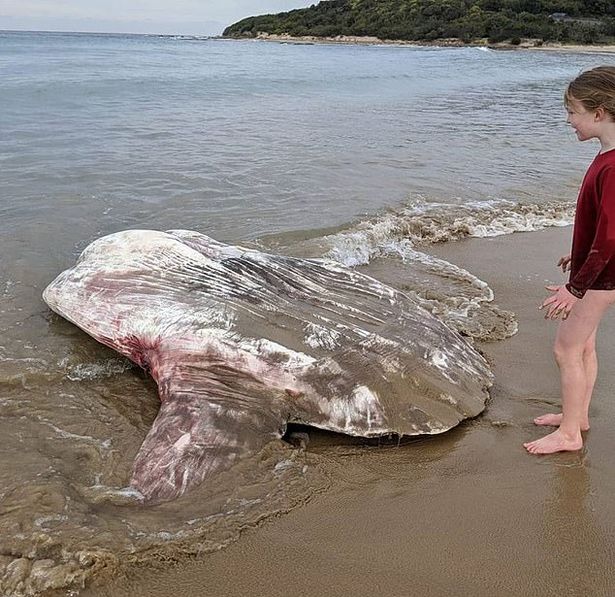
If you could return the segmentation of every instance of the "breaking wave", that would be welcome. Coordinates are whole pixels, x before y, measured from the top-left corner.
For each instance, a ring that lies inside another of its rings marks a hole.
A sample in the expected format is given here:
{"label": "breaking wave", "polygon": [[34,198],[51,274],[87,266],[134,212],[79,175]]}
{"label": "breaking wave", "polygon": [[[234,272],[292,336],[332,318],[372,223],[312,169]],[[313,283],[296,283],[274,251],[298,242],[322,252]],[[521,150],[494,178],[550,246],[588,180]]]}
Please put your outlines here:
{"label": "breaking wave", "polygon": [[[537,204],[495,200],[459,204],[427,201],[418,199],[403,206],[360,221],[335,232],[295,242],[288,248],[291,252],[310,257],[324,257],[352,267],[363,267],[381,281],[398,288],[411,295],[426,309],[467,337],[476,340],[492,341],[500,340],[515,334],[518,326],[513,313],[500,309],[494,302],[494,294],[488,284],[470,272],[452,263],[429,254],[429,245],[476,237],[492,237],[572,224],[574,217],[574,203],[553,201]],[[397,260],[404,264],[403,272],[391,263]],[[387,269],[386,261],[392,265]]]}
{"label": "breaking wave", "polygon": [[566,226],[572,224],[574,216],[574,203],[548,202],[540,205],[517,203],[505,200],[495,200],[483,202],[468,202],[463,205],[431,202],[417,200],[409,205],[373,218],[361,221],[352,227],[324,239],[330,246],[325,255],[346,265],[353,266],[366,264],[375,257],[393,254],[412,259],[416,253],[415,247],[463,239],[469,237],[491,237],[520,232],[534,231],[555,226]]}

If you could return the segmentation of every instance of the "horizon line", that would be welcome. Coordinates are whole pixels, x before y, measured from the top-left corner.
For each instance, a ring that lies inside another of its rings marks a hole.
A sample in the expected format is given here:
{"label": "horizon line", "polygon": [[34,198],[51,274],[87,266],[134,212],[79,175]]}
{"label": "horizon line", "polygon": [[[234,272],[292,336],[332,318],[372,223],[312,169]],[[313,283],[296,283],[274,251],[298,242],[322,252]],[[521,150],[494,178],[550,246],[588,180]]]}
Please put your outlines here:
{"label": "horizon line", "polygon": [[196,34],[178,33],[135,32],[117,31],[82,31],[57,29],[49,30],[43,29],[39,30],[23,29],[0,29],[0,33],[65,33],[76,34],[99,35],[124,35],[147,36],[159,36],[170,37],[174,36],[193,37],[197,37],[218,38],[223,36],[221,35]]}

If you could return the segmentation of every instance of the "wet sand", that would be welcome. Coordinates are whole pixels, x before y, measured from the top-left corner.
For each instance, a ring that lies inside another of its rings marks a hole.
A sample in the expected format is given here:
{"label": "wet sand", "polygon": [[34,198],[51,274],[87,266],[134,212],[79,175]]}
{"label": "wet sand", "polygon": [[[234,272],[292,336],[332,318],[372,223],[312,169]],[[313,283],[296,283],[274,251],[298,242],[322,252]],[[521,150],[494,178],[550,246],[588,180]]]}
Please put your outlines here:
{"label": "wet sand", "polygon": [[538,457],[527,455],[521,444],[545,432],[532,424],[533,416],[558,409],[558,378],[550,351],[557,324],[545,321],[537,308],[545,294],[544,284],[563,280],[554,264],[569,246],[570,227],[487,239],[475,239],[433,247],[431,252],[468,269],[490,284],[500,306],[518,314],[519,334],[507,340],[481,346],[493,364],[496,380],[486,413],[445,434],[395,445],[366,445],[344,437],[315,432],[304,458],[309,462],[312,453],[323,457],[332,486],[302,507],[250,529],[226,549],[156,571],[138,570],[129,578],[85,590],[84,596],[252,596],[303,595],[360,596],[377,594],[443,596],[610,596],[615,594],[615,577],[612,566],[615,549],[615,465],[612,460],[615,372],[610,362],[615,350],[615,314],[605,319],[597,343],[601,366],[591,411],[592,430],[586,434],[586,447],[580,452]]}

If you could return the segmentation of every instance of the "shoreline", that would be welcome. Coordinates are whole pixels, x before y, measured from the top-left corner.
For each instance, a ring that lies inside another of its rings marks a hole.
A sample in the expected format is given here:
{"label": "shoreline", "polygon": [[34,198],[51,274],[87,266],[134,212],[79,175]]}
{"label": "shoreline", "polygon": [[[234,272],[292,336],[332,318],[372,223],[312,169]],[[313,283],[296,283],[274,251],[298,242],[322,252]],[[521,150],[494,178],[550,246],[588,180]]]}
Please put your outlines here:
{"label": "shoreline", "polygon": [[615,54],[615,45],[597,45],[564,44],[553,42],[544,42],[534,39],[522,39],[521,44],[512,44],[507,42],[489,43],[487,39],[483,39],[472,42],[465,42],[457,38],[445,38],[432,41],[420,40],[401,40],[383,39],[371,36],[346,36],[342,35],[331,37],[303,36],[293,36],[286,34],[270,34],[261,32],[256,37],[245,37],[221,36],[217,39],[232,40],[253,40],[300,45],[315,45],[322,44],[345,45],[382,45],[416,47],[457,48],[469,47],[503,51],[516,50],[527,50],[550,51],[572,53],[600,53]]}

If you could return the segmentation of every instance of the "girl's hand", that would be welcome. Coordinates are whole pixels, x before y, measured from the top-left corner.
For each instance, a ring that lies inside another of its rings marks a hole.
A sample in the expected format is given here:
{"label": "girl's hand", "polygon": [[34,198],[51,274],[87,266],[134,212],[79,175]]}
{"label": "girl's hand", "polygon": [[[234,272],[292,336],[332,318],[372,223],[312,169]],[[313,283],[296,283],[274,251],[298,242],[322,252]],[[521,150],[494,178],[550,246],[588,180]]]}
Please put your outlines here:
{"label": "girl's hand", "polygon": [[569,254],[565,256],[563,256],[558,260],[557,266],[559,267],[561,266],[563,273],[565,273],[571,269],[571,255]]}
{"label": "girl's hand", "polygon": [[548,308],[545,318],[555,320],[561,316],[563,320],[567,319],[573,307],[579,299],[571,294],[566,288],[565,286],[545,286],[546,289],[554,293],[544,301],[539,309]]}

